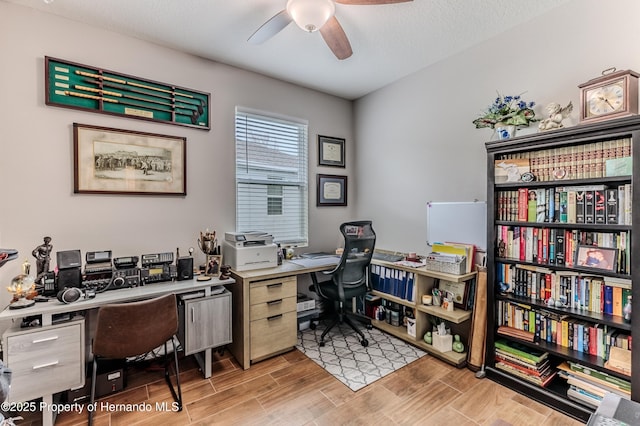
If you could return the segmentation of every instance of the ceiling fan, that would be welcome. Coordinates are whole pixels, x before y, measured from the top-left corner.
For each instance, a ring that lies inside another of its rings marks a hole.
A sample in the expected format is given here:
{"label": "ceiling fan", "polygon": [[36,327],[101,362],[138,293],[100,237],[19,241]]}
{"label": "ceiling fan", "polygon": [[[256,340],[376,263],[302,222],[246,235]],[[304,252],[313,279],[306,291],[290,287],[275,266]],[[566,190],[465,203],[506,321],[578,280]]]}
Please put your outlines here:
{"label": "ceiling fan", "polygon": [[353,53],[348,39],[342,27],[335,16],[335,3],[350,5],[376,5],[408,2],[412,0],[288,0],[285,8],[266,22],[249,37],[248,41],[257,44],[264,42],[282,30],[293,21],[303,30],[309,32],[314,32],[319,30],[327,45],[339,60],[347,59]]}

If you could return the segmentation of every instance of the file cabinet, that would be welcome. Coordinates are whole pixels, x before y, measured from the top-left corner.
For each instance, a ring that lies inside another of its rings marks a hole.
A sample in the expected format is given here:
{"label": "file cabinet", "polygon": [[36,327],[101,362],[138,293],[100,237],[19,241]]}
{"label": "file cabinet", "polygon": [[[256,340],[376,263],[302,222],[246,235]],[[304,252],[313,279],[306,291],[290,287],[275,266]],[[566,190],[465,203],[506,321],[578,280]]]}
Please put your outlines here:
{"label": "file cabinet", "polygon": [[256,361],[289,349],[296,345],[297,317],[296,307],[297,281],[295,277],[280,278],[252,283],[250,287],[250,328],[251,360]]}

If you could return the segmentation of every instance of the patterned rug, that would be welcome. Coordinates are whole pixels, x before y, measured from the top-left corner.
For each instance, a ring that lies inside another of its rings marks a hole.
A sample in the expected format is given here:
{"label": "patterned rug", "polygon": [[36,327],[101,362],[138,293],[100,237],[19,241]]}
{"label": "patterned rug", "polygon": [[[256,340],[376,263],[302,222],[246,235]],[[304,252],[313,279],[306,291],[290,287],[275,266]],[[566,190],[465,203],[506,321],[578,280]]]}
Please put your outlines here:
{"label": "patterned rug", "polygon": [[298,341],[297,348],[323,368],[352,390],[356,391],[402,367],[426,355],[424,351],[377,329],[367,330],[362,327],[364,333],[369,343],[367,347],[363,347],[360,343],[358,335],[347,325],[342,325],[334,327],[325,338],[325,347],[320,347],[318,343],[325,326],[321,321],[315,330],[308,329],[298,332]]}

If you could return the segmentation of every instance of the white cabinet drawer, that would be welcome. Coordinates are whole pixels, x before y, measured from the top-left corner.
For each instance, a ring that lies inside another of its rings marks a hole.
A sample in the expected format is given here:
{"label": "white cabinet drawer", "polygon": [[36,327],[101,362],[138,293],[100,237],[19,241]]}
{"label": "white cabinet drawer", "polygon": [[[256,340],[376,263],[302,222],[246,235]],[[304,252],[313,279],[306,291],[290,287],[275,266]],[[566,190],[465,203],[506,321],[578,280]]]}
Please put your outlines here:
{"label": "white cabinet drawer", "polygon": [[34,329],[15,331],[7,331],[4,335],[4,362],[12,371],[11,390],[9,394],[9,401],[24,401],[76,387],[83,386],[85,381],[84,366],[84,319],[63,324]]}

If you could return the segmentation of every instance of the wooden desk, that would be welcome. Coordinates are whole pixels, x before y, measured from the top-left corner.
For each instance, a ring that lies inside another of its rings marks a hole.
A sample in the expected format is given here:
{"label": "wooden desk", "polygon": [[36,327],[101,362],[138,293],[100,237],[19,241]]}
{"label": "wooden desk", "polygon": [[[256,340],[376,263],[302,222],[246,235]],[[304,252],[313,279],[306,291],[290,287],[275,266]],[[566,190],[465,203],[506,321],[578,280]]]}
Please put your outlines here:
{"label": "wooden desk", "polygon": [[282,265],[272,268],[238,272],[232,270],[232,276],[237,284],[230,289],[233,294],[233,342],[228,346],[231,352],[242,367],[247,370],[252,363],[291,350],[297,344],[297,277],[302,274],[331,269],[337,264],[338,258],[310,259],[308,264],[315,266],[303,266],[295,261],[284,261]]}
{"label": "wooden desk", "polygon": [[[228,347],[244,370],[250,368],[250,364],[290,350],[297,344],[297,316],[296,307],[297,277],[300,275],[330,269],[336,264],[336,258],[324,260],[316,259],[308,263],[314,266],[304,266],[287,260],[279,267],[240,272],[232,272],[232,276],[238,284],[231,289],[233,295],[233,343]],[[442,280],[460,283],[470,281],[476,277],[476,273],[454,275],[429,270],[424,267],[414,268],[374,259],[371,264],[415,273],[415,301],[408,301],[376,290],[371,293],[414,310],[416,317],[416,336],[409,336],[406,327],[395,327],[383,321],[372,320],[373,326],[408,342],[453,365],[460,367],[465,365],[468,352],[459,353],[451,351],[442,352],[431,345],[424,342],[423,337],[426,331],[431,330],[432,322],[435,318],[442,318],[450,324],[454,333],[460,335],[467,349],[470,336],[470,319],[473,312],[460,309],[450,312],[438,307],[421,305],[422,294],[430,294],[437,280]]]}
{"label": "wooden desk", "polygon": [[[191,293],[201,293],[203,298],[211,296],[213,288],[234,283],[233,279],[220,280],[215,278],[208,281],[191,280],[149,284],[144,286],[107,291],[98,294],[93,299],[81,299],[73,303],[65,304],[55,299],[38,303],[30,307],[21,309],[6,309],[0,312],[0,320],[10,320],[15,323],[5,333],[5,342],[14,339],[16,349],[23,351],[30,350],[28,357],[33,360],[38,357],[39,348],[46,348],[47,356],[52,355],[49,351],[55,351],[59,359],[33,367],[33,372],[37,368],[44,372],[48,368],[59,369],[69,376],[77,377],[78,386],[84,385],[85,371],[85,345],[90,352],[90,344],[85,344],[85,319],[79,316],[72,321],[53,324],[54,318],[61,314],[73,315],[80,312],[91,313],[102,305],[146,299],[172,293],[177,295]],[[53,402],[53,394],[67,390],[69,380],[60,382],[53,381],[45,388],[40,387],[41,383],[22,383],[18,388],[24,389],[20,395],[27,399],[43,397],[43,405],[50,406]],[[206,379],[211,376],[212,348],[208,347],[196,355]],[[19,354],[14,357],[9,356],[10,348],[4,346],[4,362],[10,368],[22,368],[20,360],[26,356]],[[24,317],[41,315],[41,326],[20,329],[20,322]],[[32,377],[37,380],[35,373],[29,374],[30,368],[26,368],[25,373],[15,375],[11,385],[16,385],[16,380],[28,381]],[[53,414],[43,410],[43,425],[53,425]],[[149,323],[151,327],[156,319],[150,318]],[[42,392],[44,395],[35,395],[34,392]],[[12,401],[10,392],[8,401]],[[45,346],[37,346],[40,342]],[[49,373],[54,374],[54,369]]]}

